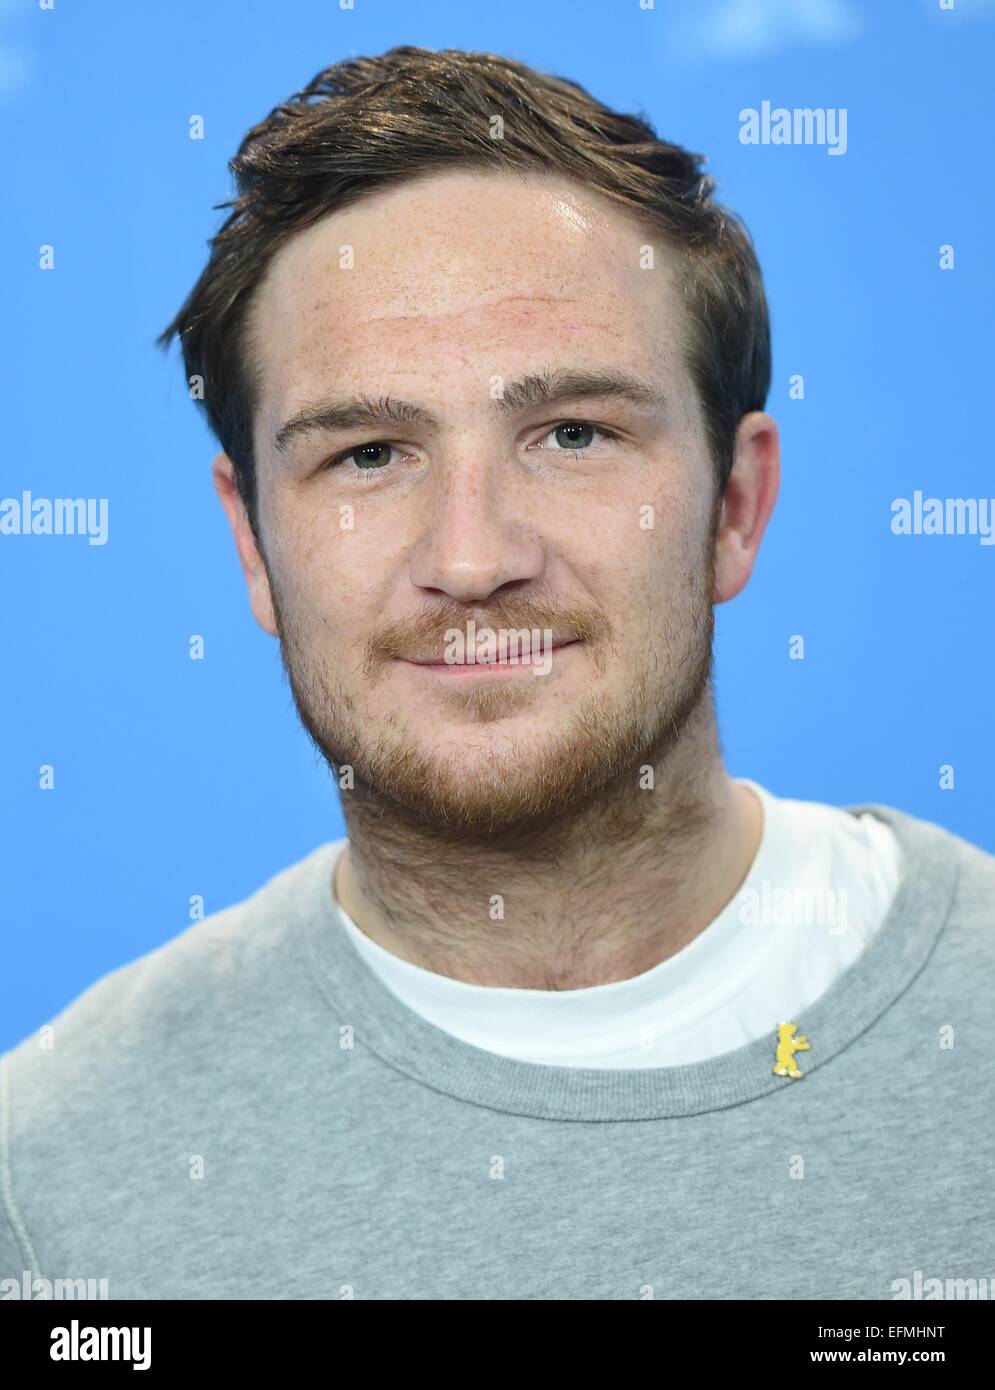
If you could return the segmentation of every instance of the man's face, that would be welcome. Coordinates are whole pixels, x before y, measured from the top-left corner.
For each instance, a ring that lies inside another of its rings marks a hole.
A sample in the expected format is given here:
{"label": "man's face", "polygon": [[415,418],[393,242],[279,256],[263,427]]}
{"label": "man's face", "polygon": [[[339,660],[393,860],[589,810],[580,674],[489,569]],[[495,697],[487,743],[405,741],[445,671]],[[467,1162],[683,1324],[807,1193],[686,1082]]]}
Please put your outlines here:
{"label": "man's face", "polygon": [[[357,783],[427,825],[479,834],[537,828],[626,786],[639,798],[638,768],[667,750],[706,689],[711,652],[714,473],[688,368],[678,292],[657,243],[654,267],[645,268],[647,232],[622,209],[568,179],[448,172],[371,195],[294,237],[276,257],[254,299],[249,350],[261,385],[254,427],[262,564],[251,587],[256,618],[279,638],[300,717],[331,765],[353,767]],[[370,421],[304,429],[303,417],[364,398]],[[507,653],[508,632],[539,630],[531,661],[473,661]],[[631,377],[646,389],[635,401],[593,382]],[[467,640],[470,620],[498,640],[491,650]],[[567,376],[578,377],[567,396],[544,399]],[[377,417],[385,397],[396,403],[393,419]]]}

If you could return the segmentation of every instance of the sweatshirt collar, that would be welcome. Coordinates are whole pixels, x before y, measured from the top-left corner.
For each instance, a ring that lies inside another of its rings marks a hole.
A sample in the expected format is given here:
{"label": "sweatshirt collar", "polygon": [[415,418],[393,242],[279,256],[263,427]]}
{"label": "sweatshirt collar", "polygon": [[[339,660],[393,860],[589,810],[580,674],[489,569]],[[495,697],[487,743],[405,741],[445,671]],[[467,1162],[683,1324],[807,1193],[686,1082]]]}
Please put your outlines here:
{"label": "sweatshirt collar", "polygon": [[[338,1026],[352,1025],[356,1044],[410,1079],[469,1104],[535,1118],[574,1121],[608,1121],[673,1118],[711,1112],[748,1102],[801,1082],[773,1075],[777,1021],[772,1018],[770,1036],[697,1063],[655,1068],[604,1068],[566,1067],[515,1060],[476,1047],[434,1026],[400,1001],[360,956],[346,930],[332,892],[332,869],[346,841],[323,844],[305,861],[300,930],[293,934],[307,950],[309,968],[327,1000]],[[891,826],[903,849],[904,873],[885,921],[860,956],[817,1001],[791,1020],[812,1044],[803,1057],[805,1077],[814,1076],[823,1066],[847,1064],[840,1054],[881,1016],[922,970],[947,920],[955,894],[958,863],[955,837],[939,826],[882,804],[845,807],[855,816],[868,811]]]}

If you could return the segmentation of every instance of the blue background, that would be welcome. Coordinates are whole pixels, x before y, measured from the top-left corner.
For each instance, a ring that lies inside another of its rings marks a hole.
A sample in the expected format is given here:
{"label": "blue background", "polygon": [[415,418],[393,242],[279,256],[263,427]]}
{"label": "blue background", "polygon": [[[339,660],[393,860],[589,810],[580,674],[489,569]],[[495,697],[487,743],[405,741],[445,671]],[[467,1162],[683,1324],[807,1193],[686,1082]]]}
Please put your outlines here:
{"label": "blue background", "polygon": [[[0,495],[108,497],[109,543],[91,548],[84,537],[0,537],[5,669],[0,696],[3,884],[0,965],[0,1050],[23,1038],[99,977],[185,929],[190,895],[203,894],[207,913],[239,900],[321,842],[344,834],[336,790],[299,725],[274,642],[255,626],[209,468],[216,447],[187,393],[176,349],[168,360],[152,344],[197,277],[232,187],[226,165],[245,129],[330,62],[402,43],[497,51],[578,81],[610,105],[647,114],[663,136],[707,153],[722,199],[747,220],[765,271],[774,324],[774,382],[768,407],[783,426],[783,488],[751,585],[717,613],[717,697],[728,768],[785,795],[841,803],[884,801],[941,824],[994,852],[992,707],[995,549],[972,536],[895,537],[889,528],[894,497],[993,497],[992,289],[994,5],[961,0],[946,14],[935,0],[659,0],[651,11],[632,3],[361,3],[155,0],[39,5],[0,0],[0,113],[7,133],[0,251],[7,386]],[[776,106],[848,108],[848,152],[836,158],[819,146],[742,146],[738,112],[767,100]],[[55,271],[38,270],[40,245],[55,246]],[[956,270],[939,270],[939,246],[954,245]],[[190,635],[204,635],[206,660],[188,659]],[[956,790],[939,790],[940,765],[954,765]],[[55,765],[55,790],[39,790],[40,765]],[[805,400],[788,399],[788,378],[805,376]],[[805,636],[805,661],[788,659],[791,635]],[[192,114],[206,120],[204,141],[187,136]]]}

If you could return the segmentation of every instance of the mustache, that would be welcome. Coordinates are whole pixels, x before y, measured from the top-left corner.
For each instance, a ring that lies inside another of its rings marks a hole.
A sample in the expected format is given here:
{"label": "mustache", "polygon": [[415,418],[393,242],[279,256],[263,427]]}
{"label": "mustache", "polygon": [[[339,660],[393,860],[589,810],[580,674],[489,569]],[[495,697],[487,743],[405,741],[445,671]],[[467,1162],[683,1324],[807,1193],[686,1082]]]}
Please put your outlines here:
{"label": "mustache", "polygon": [[364,667],[368,672],[383,662],[393,659],[410,659],[426,652],[437,651],[442,655],[446,641],[446,633],[454,629],[465,631],[471,619],[479,633],[482,629],[529,630],[552,631],[564,639],[603,642],[611,636],[611,626],[603,615],[593,610],[576,606],[559,607],[520,596],[510,597],[484,605],[450,605],[385,625],[366,644]]}

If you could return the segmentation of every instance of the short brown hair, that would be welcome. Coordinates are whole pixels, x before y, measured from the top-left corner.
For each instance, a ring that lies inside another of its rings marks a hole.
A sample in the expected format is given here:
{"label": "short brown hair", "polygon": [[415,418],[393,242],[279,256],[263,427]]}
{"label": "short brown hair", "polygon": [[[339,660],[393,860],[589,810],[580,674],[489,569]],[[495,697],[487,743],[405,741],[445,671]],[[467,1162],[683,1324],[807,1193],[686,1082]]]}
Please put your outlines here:
{"label": "short brown hair", "polygon": [[[239,193],[216,207],[233,209],[212,241],[209,261],[175,318],[156,340],[164,350],[179,335],[188,379],[200,376],[208,423],[234,466],[238,488],[255,532],[257,515],[252,430],[258,384],[245,353],[246,315],[252,295],[274,255],[297,232],[376,189],[451,167],[567,175],[635,210],[679,257],[680,281],[691,327],[686,360],[700,397],[720,494],[732,468],[736,427],[743,414],[764,408],[770,381],[770,316],[751,237],[739,218],[713,201],[714,179],[702,173],[703,157],[657,138],[648,120],[611,111],[572,81],[538,72],[519,62],[493,54],[399,46],[379,56],[350,59],[330,66],[248,131],[230,165]],[[495,115],[503,119],[501,138],[493,138]]]}

